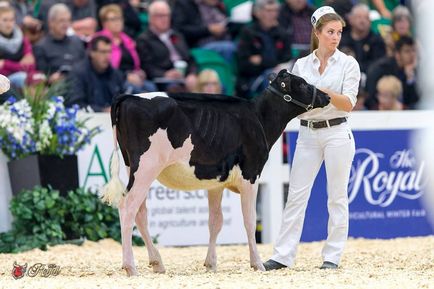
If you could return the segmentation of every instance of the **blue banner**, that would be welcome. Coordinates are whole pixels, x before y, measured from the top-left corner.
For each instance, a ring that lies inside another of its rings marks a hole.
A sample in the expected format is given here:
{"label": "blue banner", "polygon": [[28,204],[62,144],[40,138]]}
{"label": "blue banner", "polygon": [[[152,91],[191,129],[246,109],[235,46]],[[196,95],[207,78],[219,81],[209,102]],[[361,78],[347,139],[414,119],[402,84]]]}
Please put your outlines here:
{"label": "blue banner", "polygon": [[[425,192],[426,176],[423,160],[417,161],[410,143],[413,130],[389,130],[361,131],[353,130],[356,146],[356,152],[352,167],[348,189],[350,217],[349,236],[369,238],[390,238],[412,236],[423,236],[433,234],[434,230],[429,224],[426,211],[423,207],[421,197]],[[302,241],[313,241],[326,239],[327,234],[327,223],[328,219],[327,206],[326,177],[325,170],[323,165],[315,181],[307,209],[302,237]],[[287,136],[289,159],[291,163],[295,147],[298,132],[289,132]]]}

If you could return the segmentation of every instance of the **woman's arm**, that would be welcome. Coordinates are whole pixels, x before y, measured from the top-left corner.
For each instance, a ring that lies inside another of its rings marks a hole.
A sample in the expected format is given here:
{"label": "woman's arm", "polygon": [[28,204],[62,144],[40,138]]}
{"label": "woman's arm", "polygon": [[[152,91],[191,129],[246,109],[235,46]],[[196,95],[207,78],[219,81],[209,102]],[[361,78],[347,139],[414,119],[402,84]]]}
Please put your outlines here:
{"label": "woman's arm", "polygon": [[331,90],[326,88],[319,88],[330,96],[331,102],[337,109],[349,112],[352,110],[357,101],[357,96],[359,88],[361,75],[360,71],[360,67],[357,61],[352,57],[348,56],[345,63],[343,68],[344,72],[344,76],[342,84],[342,92],[340,93]]}
{"label": "woman's arm", "polygon": [[349,112],[353,109],[353,105],[348,97],[342,94],[339,94],[329,89],[323,88],[318,88],[322,91],[326,93],[330,96],[330,101],[337,109]]}

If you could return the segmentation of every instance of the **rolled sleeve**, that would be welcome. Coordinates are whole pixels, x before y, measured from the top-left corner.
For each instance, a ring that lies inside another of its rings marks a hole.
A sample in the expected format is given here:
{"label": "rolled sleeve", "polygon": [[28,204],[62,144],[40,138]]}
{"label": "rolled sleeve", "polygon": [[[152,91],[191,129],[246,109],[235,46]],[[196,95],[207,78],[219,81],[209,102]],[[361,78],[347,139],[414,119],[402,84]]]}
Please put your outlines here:
{"label": "rolled sleeve", "polygon": [[354,107],[357,101],[357,98],[361,76],[360,67],[358,63],[352,56],[348,56],[347,64],[345,68],[343,84],[342,90],[342,94],[348,97],[353,107]]}

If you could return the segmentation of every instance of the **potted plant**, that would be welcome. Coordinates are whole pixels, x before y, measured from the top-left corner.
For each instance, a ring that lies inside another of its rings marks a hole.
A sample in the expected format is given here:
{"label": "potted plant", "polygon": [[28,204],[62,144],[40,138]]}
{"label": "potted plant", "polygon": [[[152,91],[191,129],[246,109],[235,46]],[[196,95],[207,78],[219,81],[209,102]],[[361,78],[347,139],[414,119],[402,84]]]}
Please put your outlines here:
{"label": "potted plant", "polygon": [[0,148],[9,159],[8,166],[12,189],[14,195],[24,189],[32,189],[36,184],[44,187],[49,185],[64,195],[69,190],[77,189],[78,185],[77,152],[84,148],[100,130],[99,128],[88,128],[85,123],[89,120],[78,117],[79,107],[75,105],[69,108],[64,106],[64,98],[57,93],[61,84],[48,87],[45,83],[41,83],[24,89],[24,96],[21,100],[14,97],[8,98],[4,104],[0,105]]}

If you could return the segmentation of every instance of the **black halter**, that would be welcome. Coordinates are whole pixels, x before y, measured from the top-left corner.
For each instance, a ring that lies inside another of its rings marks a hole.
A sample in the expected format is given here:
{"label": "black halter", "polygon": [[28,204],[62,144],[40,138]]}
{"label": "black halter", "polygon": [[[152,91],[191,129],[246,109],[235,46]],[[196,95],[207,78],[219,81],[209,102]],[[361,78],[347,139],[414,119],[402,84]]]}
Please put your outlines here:
{"label": "black halter", "polygon": [[314,89],[312,99],[312,103],[307,105],[295,99],[290,95],[288,94],[284,94],[273,87],[274,86],[269,85],[267,88],[269,91],[281,97],[287,102],[291,102],[303,108],[307,111],[309,111],[314,108],[313,105],[315,101],[317,94],[317,90],[315,86],[313,86]]}

